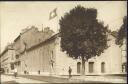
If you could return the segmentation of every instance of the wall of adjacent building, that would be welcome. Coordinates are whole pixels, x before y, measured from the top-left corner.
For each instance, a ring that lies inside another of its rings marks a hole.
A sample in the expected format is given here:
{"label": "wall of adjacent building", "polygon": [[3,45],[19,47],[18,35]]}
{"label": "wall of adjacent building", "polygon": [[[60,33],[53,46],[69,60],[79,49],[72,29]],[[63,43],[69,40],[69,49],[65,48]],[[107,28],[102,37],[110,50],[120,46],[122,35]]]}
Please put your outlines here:
{"label": "wall of adjacent building", "polygon": [[15,53],[14,54],[14,50],[10,50],[12,49],[8,50],[1,56],[1,68],[4,68],[5,74],[9,74],[14,72],[13,71],[11,68],[11,63],[13,60],[12,56],[13,58]]}
{"label": "wall of adjacent building", "polygon": [[6,51],[1,57],[1,68],[4,68],[5,73],[7,73],[7,68],[9,71],[9,62],[8,51]]}
{"label": "wall of adjacent building", "polygon": [[122,63],[127,62],[127,49],[126,51],[127,46],[126,43],[127,45],[126,40],[127,39],[124,39],[123,44],[121,47],[122,59]]}
{"label": "wall of adjacent building", "polygon": [[121,50],[122,62],[122,73],[126,74],[127,72],[127,41],[128,40],[124,39],[123,44],[124,45],[120,46]]}

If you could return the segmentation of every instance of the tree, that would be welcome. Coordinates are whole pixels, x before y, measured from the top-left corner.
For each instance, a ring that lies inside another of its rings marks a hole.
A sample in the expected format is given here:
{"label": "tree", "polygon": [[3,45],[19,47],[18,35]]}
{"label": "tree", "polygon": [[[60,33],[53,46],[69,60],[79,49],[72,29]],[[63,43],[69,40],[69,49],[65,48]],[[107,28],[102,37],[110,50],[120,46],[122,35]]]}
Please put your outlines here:
{"label": "tree", "polygon": [[122,46],[123,44],[124,39],[126,39],[127,35],[127,16],[125,16],[123,20],[123,23],[120,28],[117,35],[116,44]]}
{"label": "tree", "polygon": [[[127,17],[126,15],[123,19],[123,23],[120,28],[118,32],[117,33],[117,37],[115,43],[121,47],[122,45],[126,45],[128,44],[123,44],[123,41],[127,39]],[[127,62],[125,62],[121,65],[125,67],[125,70],[127,70]],[[125,52],[127,50],[126,46],[125,48]],[[122,50],[121,51],[122,53]],[[127,57],[127,54],[126,55]]]}
{"label": "tree", "polygon": [[103,24],[103,22],[98,22],[97,17],[97,10],[93,8],[85,8],[79,5],[78,6],[74,8],[68,13],[67,13],[59,20],[60,28],[61,45],[62,51],[66,51],[67,54],[71,57],[76,59],[81,58],[82,58],[82,73],[84,76],[85,68],[85,61],[89,60],[88,59],[97,55],[98,56],[102,53],[103,53],[106,48],[108,47],[107,44],[107,35],[106,31],[107,29],[107,25],[106,28]]}

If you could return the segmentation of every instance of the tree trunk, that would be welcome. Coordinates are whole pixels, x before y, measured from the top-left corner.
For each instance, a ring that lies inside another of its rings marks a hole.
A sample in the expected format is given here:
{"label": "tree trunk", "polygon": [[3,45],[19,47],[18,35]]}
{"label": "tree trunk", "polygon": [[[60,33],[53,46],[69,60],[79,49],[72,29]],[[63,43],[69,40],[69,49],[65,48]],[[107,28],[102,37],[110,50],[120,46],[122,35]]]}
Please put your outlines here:
{"label": "tree trunk", "polygon": [[82,59],[82,75],[85,75],[85,61],[83,56]]}

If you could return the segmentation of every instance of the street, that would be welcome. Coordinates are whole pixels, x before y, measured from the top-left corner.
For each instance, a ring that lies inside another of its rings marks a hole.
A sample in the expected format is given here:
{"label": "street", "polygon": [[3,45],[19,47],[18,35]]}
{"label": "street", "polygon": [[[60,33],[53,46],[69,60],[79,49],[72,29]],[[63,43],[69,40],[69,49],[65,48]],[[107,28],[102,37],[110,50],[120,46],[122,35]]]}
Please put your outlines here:
{"label": "street", "polygon": [[35,80],[21,77],[16,77],[18,78],[13,77],[13,76],[1,75],[1,84],[14,83],[12,84],[16,83],[14,84],[25,83],[46,83],[46,82]]}
{"label": "street", "polygon": [[1,76],[1,82],[2,84],[13,83],[13,84],[16,83],[14,84],[25,83],[127,83],[127,81],[126,77],[119,77],[115,76],[117,77],[111,76],[74,76],[70,79],[68,79],[68,76],[58,76],[54,77],[50,76],[33,76],[31,75],[27,76],[27,75],[20,77],[22,76],[15,78],[14,76],[2,75]]}

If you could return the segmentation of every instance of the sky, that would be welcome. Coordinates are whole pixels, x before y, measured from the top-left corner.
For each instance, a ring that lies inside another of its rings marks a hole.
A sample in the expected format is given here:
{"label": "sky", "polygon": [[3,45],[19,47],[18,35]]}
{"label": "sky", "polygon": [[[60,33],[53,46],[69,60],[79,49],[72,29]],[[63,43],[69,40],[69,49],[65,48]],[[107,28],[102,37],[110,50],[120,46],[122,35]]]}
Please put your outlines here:
{"label": "sky", "polygon": [[[113,31],[118,30],[122,24],[123,18],[126,14],[127,16],[127,5],[126,1],[73,1],[75,2],[71,1],[34,1],[21,1],[23,2],[17,1],[19,2],[11,1],[12,2],[6,1],[8,2],[1,1],[0,4],[0,38],[1,46],[0,44],[1,50],[2,51],[3,51],[6,45],[9,43],[13,42],[16,37],[20,34],[22,29],[26,28],[30,28],[32,25],[38,27],[39,30],[43,30],[41,29],[45,27],[50,27],[55,33],[59,27],[58,23],[60,18],[64,16],[65,13],[70,11],[70,10],[78,5],[84,6],[86,8],[96,8],[98,12],[97,20],[104,21],[105,26],[106,25],[109,24],[109,29]],[[55,9],[56,7],[57,9],[57,17],[53,18],[55,19],[49,20],[49,18],[50,12]]]}

